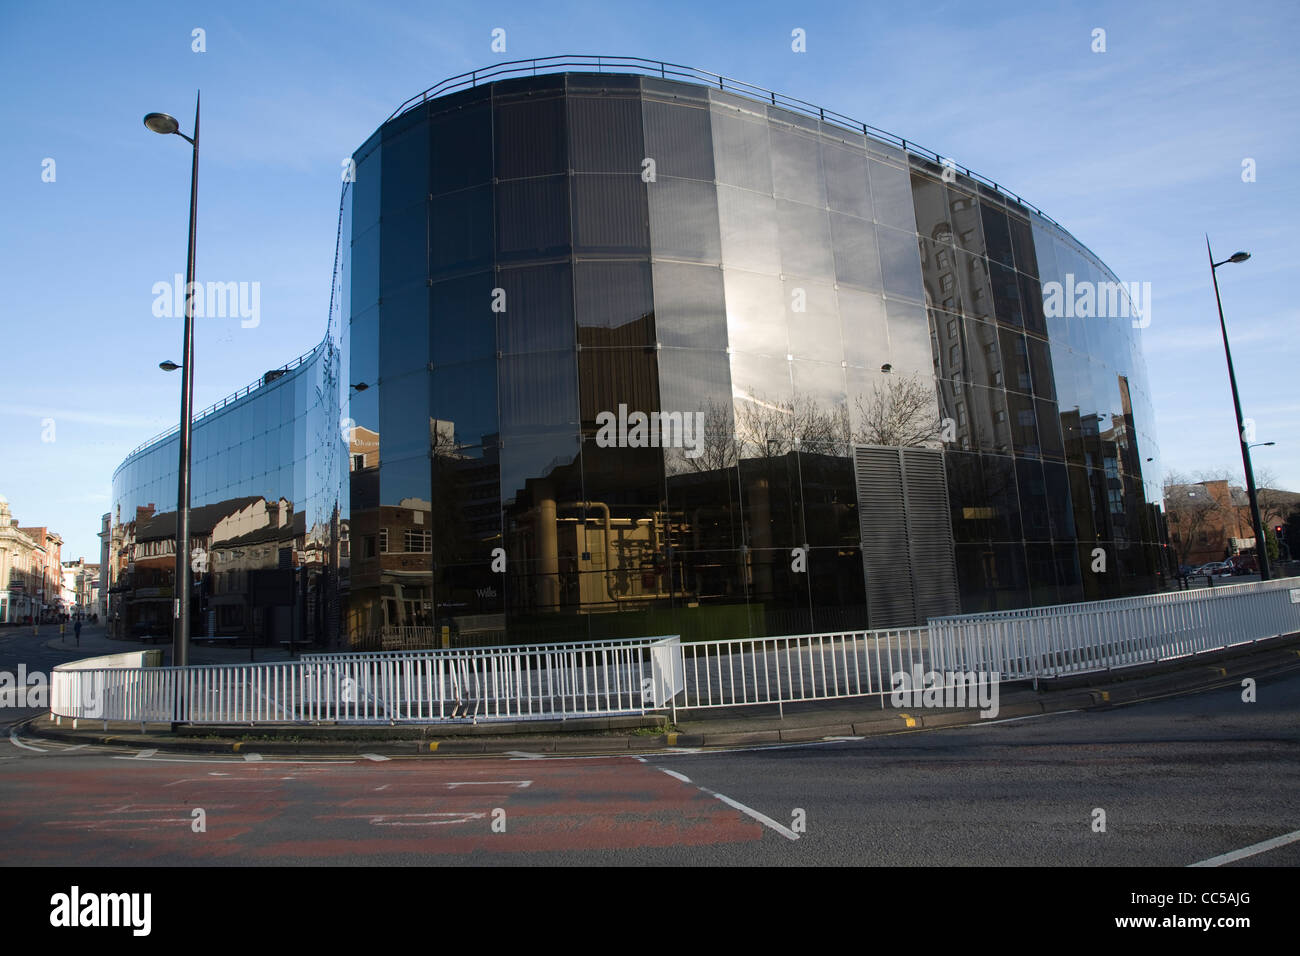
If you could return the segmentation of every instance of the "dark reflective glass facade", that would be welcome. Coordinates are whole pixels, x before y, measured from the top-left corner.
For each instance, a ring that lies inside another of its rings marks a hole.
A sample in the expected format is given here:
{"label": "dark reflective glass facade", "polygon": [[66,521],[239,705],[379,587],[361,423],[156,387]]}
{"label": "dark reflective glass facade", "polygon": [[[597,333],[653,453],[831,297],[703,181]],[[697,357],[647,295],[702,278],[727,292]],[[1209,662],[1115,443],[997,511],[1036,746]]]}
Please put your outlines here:
{"label": "dark reflective glass facade", "polygon": [[[426,102],[383,125],[354,155],[357,179],[344,190],[337,348],[344,447],[329,473],[339,504],[341,629],[356,642],[414,626],[448,639],[560,640],[654,634],[717,638],[869,627],[852,447],[856,444],[922,444],[941,425],[962,610],[983,610],[1150,591],[1161,560],[1157,453],[1138,335],[1128,319],[1059,318],[1044,311],[1044,283],[1115,278],[1066,232],[993,191],[864,135],[733,93],[653,77],[567,73],[498,81]],[[154,480],[174,489],[174,449],[159,452],[156,476],[131,478],[117,494],[125,515]],[[911,422],[886,421],[881,407],[898,396],[909,396]],[[222,486],[246,491],[242,457]],[[299,458],[281,449],[280,469],[296,482]]]}

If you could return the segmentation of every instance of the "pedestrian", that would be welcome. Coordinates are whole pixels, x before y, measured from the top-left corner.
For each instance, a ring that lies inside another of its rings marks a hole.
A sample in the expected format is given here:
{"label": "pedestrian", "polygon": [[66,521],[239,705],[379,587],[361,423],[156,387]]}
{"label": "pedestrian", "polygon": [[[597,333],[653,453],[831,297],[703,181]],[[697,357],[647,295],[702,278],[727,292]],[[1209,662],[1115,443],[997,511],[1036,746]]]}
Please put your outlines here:
{"label": "pedestrian", "polygon": [[61,622],[59,626],[60,630],[60,636],[61,642],[66,642],[66,624]]}
{"label": "pedestrian", "polygon": [[79,647],[82,623],[79,617],[74,624],[74,633],[76,644]]}

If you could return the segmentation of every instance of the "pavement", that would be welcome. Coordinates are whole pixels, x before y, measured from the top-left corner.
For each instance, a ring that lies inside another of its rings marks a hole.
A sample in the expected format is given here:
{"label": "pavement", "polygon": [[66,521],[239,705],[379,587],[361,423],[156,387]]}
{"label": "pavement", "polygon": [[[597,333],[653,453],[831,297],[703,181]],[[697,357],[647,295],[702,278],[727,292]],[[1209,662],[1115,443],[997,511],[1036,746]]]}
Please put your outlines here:
{"label": "pavement", "polygon": [[[53,720],[46,714],[32,717],[14,730],[25,736],[76,745],[126,747],[144,751],[246,755],[467,755],[622,754],[689,749],[794,744],[838,738],[864,738],[1011,721],[1060,712],[1104,709],[1286,673],[1300,667],[1300,635],[1290,635],[1156,665],[1145,665],[1106,673],[1039,682],[1037,689],[1024,682],[1000,685],[998,713],[983,719],[976,708],[894,708],[888,699],[872,698],[689,711],[663,715],[445,725],[366,726],[348,725],[260,725],[256,727],[190,727],[173,733],[169,726],[90,721]],[[119,652],[149,645],[109,639],[101,630],[84,634],[76,657]],[[193,663],[232,663],[248,659],[248,649],[194,647]],[[256,660],[288,660],[279,649],[260,648]],[[69,648],[55,633],[45,646],[51,651]]]}

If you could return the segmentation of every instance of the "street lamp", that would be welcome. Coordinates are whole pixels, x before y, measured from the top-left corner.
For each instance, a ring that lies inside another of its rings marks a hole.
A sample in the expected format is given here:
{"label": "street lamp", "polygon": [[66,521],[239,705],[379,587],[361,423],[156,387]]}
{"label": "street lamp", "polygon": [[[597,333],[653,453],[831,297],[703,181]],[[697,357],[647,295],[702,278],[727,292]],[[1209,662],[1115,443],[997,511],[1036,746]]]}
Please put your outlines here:
{"label": "street lamp", "polygon": [[[157,134],[179,136],[192,145],[192,168],[185,295],[186,296],[182,370],[182,390],[180,416],[177,510],[173,645],[172,666],[185,666],[188,662],[188,652],[190,625],[191,576],[189,563],[191,463],[190,459],[191,411],[193,396],[193,304],[195,273],[197,190],[200,124],[200,96],[196,94],[196,109],[193,139],[180,132],[178,121],[166,113],[149,113],[143,118],[144,125]],[[176,369],[176,364],[169,361],[159,365],[168,372]]]}
{"label": "street lamp", "polygon": [[1252,521],[1256,544],[1256,553],[1261,581],[1269,580],[1270,574],[1267,552],[1267,543],[1264,536],[1250,454],[1250,446],[1247,440],[1239,396],[1217,281],[1217,268],[1228,263],[1240,263],[1250,258],[1250,252],[1238,251],[1222,262],[1215,262],[1207,234],[1207,253],[1211,267],[1212,276],[1235,410],[1239,440],[1241,449]]}

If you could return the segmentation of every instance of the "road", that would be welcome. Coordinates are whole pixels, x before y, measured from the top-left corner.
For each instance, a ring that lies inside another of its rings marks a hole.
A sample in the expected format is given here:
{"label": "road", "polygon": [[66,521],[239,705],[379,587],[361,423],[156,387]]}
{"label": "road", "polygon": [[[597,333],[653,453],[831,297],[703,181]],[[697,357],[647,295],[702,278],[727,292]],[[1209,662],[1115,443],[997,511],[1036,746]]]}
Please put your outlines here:
{"label": "road", "polygon": [[[1300,831],[1300,670],[1258,684],[1258,703],[1244,703],[1236,686],[1098,711],[1067,713],[945,730],[775,748],[602,757],[364,758],[302,760],[188,756],[63,745],[10,734],[15,720],[32,711],[5,710],[0,757],[0,862],[7,865],[306,864],[923,865],[1184,866]],[[1300,865],[1300,839],[1235,861],[1232,866]],[[5,658],[22,653],[29,669],[62,653],[11,637],[0,649]],[[1097,809],[1105,811],[1105,832],[1093,828]],[[196,832],[196,810],[202,810],[203,832]]]}

